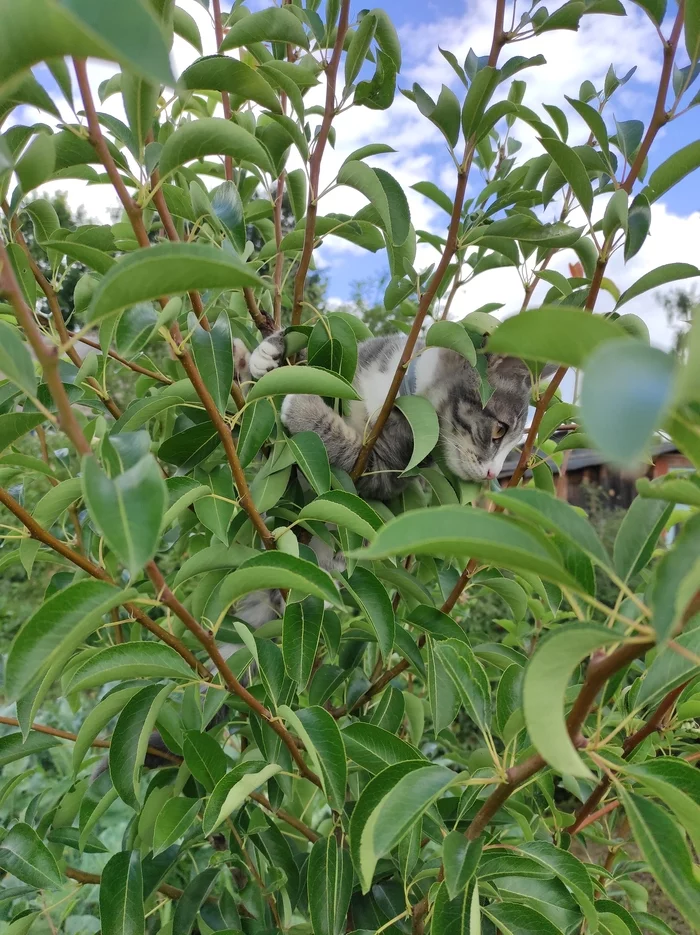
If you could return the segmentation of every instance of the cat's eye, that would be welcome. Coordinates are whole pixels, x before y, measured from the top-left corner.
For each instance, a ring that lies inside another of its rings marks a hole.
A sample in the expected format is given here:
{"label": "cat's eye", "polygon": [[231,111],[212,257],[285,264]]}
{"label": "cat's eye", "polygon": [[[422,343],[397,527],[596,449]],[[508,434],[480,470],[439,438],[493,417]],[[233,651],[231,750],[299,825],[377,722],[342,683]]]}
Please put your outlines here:
{"label": "cat's eye", "polygon": [[498,440],[503,438],[508,430],[508,426],[502,422],[497,422],[494,426],[492,430],[492,440]]}

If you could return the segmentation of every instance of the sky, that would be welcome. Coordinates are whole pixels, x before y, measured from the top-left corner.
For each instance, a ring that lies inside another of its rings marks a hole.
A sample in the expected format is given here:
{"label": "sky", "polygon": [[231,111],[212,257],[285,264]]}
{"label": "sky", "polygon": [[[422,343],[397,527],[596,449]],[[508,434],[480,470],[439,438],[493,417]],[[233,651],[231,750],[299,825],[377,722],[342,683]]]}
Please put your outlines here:
{"label": "sky", "polygon": [[[548,64],[519,73],[528,83],[524,103],[547,117],[542,104],[562,106],[570,122],[569,144],[584,143],[589,131],[565,101],[564,95],[576,97],[582,80],[589,79],[599,89],[611,63],[619,76],[637,65],[633,78],[617,92],[605,116],[609,131],[614,132],[613,114],[618,120],[637,118],[649,122],[661,67],[661,44],[653,24],[636,5],[624,0],[628,14],[625,18],[602,15],[586,16],[578,33],[559,30],[506,48],[501,56],[543,54]],[[397,151],[367,161],[392,173],[407,191],[414,227],[444,235],[448,219],[442,210],[409,187],[422,180],[433,180],[452,196],[456,175],[440,133],[400,93],[388,112],[354,108],[336,118],[336,149],[326,148],[321,179],[322,187],[333,179],[344,158],[354,149],[371,142],[389,143]],[[489,53],[495,0],[384,0],[382,5],[398,29],[404,59],[398,87],[410,88],[415,80],[435,98],[444,82],[461,96],[459,80],[438,49],[450,49],[462,63],[470,47],[479,55]],[[653,206],[651,233],[640,253],[625,266],[620,253],[609,264],[608,275],[622,291],[649,270],[664,263],[683,261],[698,264],[700,257],[700,172],[695,172]],[[331,236],[316,253],[317,263],[328,279],[328,295],[335,303],[349,300],[355,281],[378,278],[388,269],[383,253],[374,255]],[[502,303],[501,318],[518,310],[523,288],[515,270],[501,269],[484,273],[459,290],[450,317],[459,318],[490,301]],[[650,156],[650,170],[681,147],[698,138],[700,106],[669,124],[658,136]],[[46,187],[50,190],[67,190],[72,206],[84,205],[91,217],[104,222],[116,201],[108,186],[88,187],[83,182],[64,180]],[[648,293],[623,308],[645,319],[654,343],[667,348],[673,337],[654,293]],[[364,205],[366,199],[350,188],[334,188],[321,202],[320,214],[341,211],[351,214]],[[178,0],[178,4],[197,19],[207,54],[215,51],[211,21],[198,0]],[[176,76],[197,56],[197,52],[176,36],[172,58]],[[523,160],[543,151],[532,130],[517,124]],[[90,62],[90,80],[94,88],[118,69],[112,63]],[[46,69],[35,70],[67,118],[71,119]],[[434,249],[420,245],[415,268],[421,269],[438,260]],[[561,251],[551,266],[568,274],[568,264],[577,260],[572,251]],[[24,108],[13,117],[24,124],[33,119],[49,122],[46,115]],[[114,95],[102,109],[123,117],[120,98]],[[483,183],[474,167],[467,196],[477,194]],[[612,309],[613,300],[602,292],[596,311]],[[668,35],[676,4],[669,0],[669,14],[661,29]],[[322,102],[323,87],[312,90],[307,103]],[[552,205],[544,215],[545,220],[553,220],[559,206]],[[537,288],[532,305],[542,300],[546,288]],[[266,0],[252,0],[252,9],[267,5]],[[362,6],[352,3],[351,23]],[[597,213],[602,214],[605,199],[598,199]]]}

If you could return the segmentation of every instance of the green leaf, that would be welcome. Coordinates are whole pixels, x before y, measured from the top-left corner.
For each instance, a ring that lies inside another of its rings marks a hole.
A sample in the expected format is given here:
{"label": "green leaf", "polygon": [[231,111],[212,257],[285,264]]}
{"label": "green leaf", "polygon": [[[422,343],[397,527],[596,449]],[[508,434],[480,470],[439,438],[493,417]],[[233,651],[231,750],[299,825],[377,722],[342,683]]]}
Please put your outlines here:
{"label": "green leaf", "polygon": [[672,811],[689,836],[696,850],[700,845],[700,772],[689,763],[673,757],[659,757],[646,763],[626,767],[627,772],[642,783]]}
{"label": "green leaf", "polygon": [[638,795],[630,793],[621,786],[619,793],[635,840],[651,872],[659,885],[687,921],[695,928],[700,927],[700,885],[694,873],[693,863],[684,841],[670,816],[656,804]]}
{"label": "green leaf", "polygon": [[166,486],[156,460],[150,453],[113,480],[103,472],[94,456],[86,456],[83,462],[83,488],[85,501],[91,518],[109,546],[129,570],[132,577],[142,570],[145,564],[151,560],[159,543],[161,526],[167,500]]}
{"label": "green leaf", "polygon": [[629,208],[627,236],[625,240],[624,255],[625,262],[629,261],[641,248],[648,234],[651,222],[651,210],[648,199],[644,194],[640,193],[635,198]]}
{"label": "green leaf", "polygon": [[481,857],[484,840],[469,841],[463,833],[451,830],[443,840],[443,863],[445,882],[450,900],[455,899],[468,885],[476,872]]}
{"label": "green leaf", "polygon": [[168,684],[166,686],[150,685],[142,689],[129,700],[119,716],[113,734],[109,751],[109,771],[114,786],[120,798],[134,809],[139,811],[139,780],[150,736],[161,708],[169,694],[173,691],[176,685]]}
{"label": "green leaf", "polygon": [[553,556],[546,544],[532,531],[526,530],[505,517],[466,507],[445,506],[408,512],[395,518],[380,530],[374,542],[354,555],[359,558],[375,559],[412,554],[423,554],[443,556],[474,557],[485,563],[503,565],[515,570],[531,571],[546,578],[578,590],[579,586]]}
{"label": "green leaf", "polygon": [[143,78],[128,71],[122,71],[121,90],[125,110],[128,122],[137,144],[136,154],[142,151],[148,135],[152,128],[160,91],[160,85],[148,81]]}
{"label": "green leaf", "polygon": [[206,869],[189,881],[177,903],[173,917],[172,928],[172,935],[190,935],[201,907],[208,895],[220,871],[221,867],[215,866]]}
{"label": "green leaf", "polygon": [[53,855],[30,825],[18,821],[0,842],[0,867],[23,882],[38,889],[56,889],[62,885],[63,880]]}
{"label": "green leaf", "polygon": [[430,327],[426,335],[425,342],[426,346],[443,347],[457,352],[469,362],[472,366],[476,366],[476,352],[473,343],[464,327],[456,322],[446,321],[437,321]]}
{"label": "green leaf", "polygon": [[368,11],[362,19],[358,27],[353,33],[347,51],[344,68],[345,84],[350,85],[355,81],[366,59],[377,25],[377,17]]}
{"label": "green leaf", "polygon": [[348,757],[372,774],[377,774],[389,766],[408,760],[424,760],[423,755],[414,747],[391,732],[377,725],[355,720],[341,731]]}
{"label": "green leaf", "polygon": [[245,561],[256,554],[253,549],[235,544],[229,547],[217,544],[200,551],[191,556],[180,566],[175,577],[173,586],[176,588],[184,582],[197,575],[210,571],[237,568]]}
{"label": "green leaf", "polygon": [[614,565],[618,575],[626,582],[646,566],[650,559],[659,537],[671,512],[672,507],[662,501],[655,501],[637,497],[633,501],[620,526],[615,540],[613,553]]}
{"label": "green leaf", "polygon": [[294,723],[298,730],[299,722],[303,730],[303,738],[320,774],[326,796],[332,808],[338,811],[344,810],[347,780],[347,765],[346,754],[341,733],[335,720],[330,713],[320,706],[312,706],[298,711]]}
{"label": "green leaf", "polygon": [[669,647],[662,648],[649,667],[642,682],[637,696],[635,700],[638,707],[647,707],[658,702],[662,697],[700,672],[700,666],[693,662],[692,655],[697,657],[700,652],[700,629],[696,628],[682,633],[674,640],[682,649],[690,652],[691,658],[687,658]]}
{"label": "green leaf", "polygon": [[[351,820],[351,835],[353,860],[361,883],[363,893],[369,892],[378,860],[390,852],[433,803],[455,782],[457,775],[445,766],[411,763],[398,765],[412,767],[409,774],[397,779],[392,788],[386,791],[368,815],[363,808],[360,814],[364,820],[354,826],[355,812]],[[363,799],[388,772],[388,770],[373,779],[361,794],[355,810],[360,808]],[[359,837],[359,846],[355,842],[356,833]]]}
{"label": "green leaf", "polygon": [[431,639],[427,639],[427,664],[426,669],[428,698],[434,731],[437,736],[445,728],[452,724],[457,714],[459,702],[459,688],[445,667],[443,659],[437,655],[436,650],[438,644]]}
{"label": "green leaf", "polygon": [[162,460],[176,465],[183,471],[194,467],[200,463],[219,446],[220,440],[215,426],[209,420],[194,425],[165,439],[161,444],[158,450],[158,457]]}
{"label": "green leaf", "polygon": [[334,835],[330,835],[315,842],[309,856],[308,865],[308,880],[309,910],[314,935],[342,935],[346,930],[347,915],[353,886],[353,873],[351,861],[346,850],[338,844]]}
{"label": "green leaf", "polygon": [[564,143],[554,138],[541,137],[539,141],[552,158],[561,171],[586,215],[589,216],[592,209],[593,192],[586,168],[578,154]]}
{"label": "green leaf", "polygon": [[303,507],[298,516],[298,520],[316,520],[345,527],[370,541],[374,539],[376,532],[382,525],[382,520],[375,510],[359,497],[345,491],[334,490],[317,498]]}
{"label": "green leaf", "polygon": [[398,396],[394,404],[402,413],[407,420],[411,429],[413,437],[413,452],[405,471],[409,471],[422,462],[430,453],[438,442],[440,429],[437,415],[433,406],[425,397],[414,395]]}
{"label": "green leaf", "polygon": [[299,433],[289,438],[288,443],[298,465],[316,493],[320,495],[329,492],[331,484],[331,471],[325,446],[318,434],[312,431]]}
{"label": "green leaf", "polygon": [[113,266],[100,282],[93,296],[87,316],[92,324],[140,302],[154,300],[165,294],[184,293],[193,290],[219,289],[226,290],[260,285],[261,281],[249,266],[232,253],[199,243],[162,243],[130,253]]}
{"label": "green leaf", "polygon": [[115,343],[120,354],[128,359],[136,356],[146,345],[151,339],[158,325],[158,317],[151,302],[144,302],[127,309],[120,317],[117,324],[115,334]]}
{"label": "green leaf", "polygon": [[37,390],[37,379],[32,359],[27,347],[14,327],[4,321],[0,321],[0,371],[26,394],[35,398]]}
{"label": "green leaf", "polygon": [[359,606],[363,614],[375,633],[382,657],[386,663],[393,648],[395,636],[395,616],[391,601],[385,588],[372,572],[359,566],[347,580],[345,585]]}
{"label": "green leaf", "polygon": [[117,5],[94,4],[89,0],[38,0],[29,7],[18,8],[13,0],[3,0],[0,4],[0,22],[4,23],[0,42],[0,93],[14,86],[27,69],[43,61],[68,55],[78,58],[95,57],[117,61],[150,79],[174,85],[168,58],[168,50],[158,25],[146,6],[138,0],[127,0]]}
{"label": "green leaf", "polygon": [[398,246],[405,243],[410,229],[410,213],[405,194],[394,178],[382,169],[375,169],[358,160],[352,160],[343,164],[338,174],[338,184],[354,188],[366,197],[377,212],[391,243]]}
{"label": "green leaf", "polygon": [[673,154],[653,171],[644,190],[644,194],[650,202],[656,201],[686,176],[700,167],[700,141],[695,141],[685,146]]}
{"label": "green leaf", "polygon": [[278,97],[260,73],[241,61],[224,55],[210,55],[199,59],[183,71],[180,77],[180,82],[184,88],[192,90],[215,90],[227,93],[231,93],[250,100],[275,113],[283,113]]}
{"label": "green leaf", "polygon": [[165,644],[141,642],[142,643],[125,643],[105,648],[92,655],[73,672],[65,689],[68,694],[123,679],[144,678],[192,679],[192,670],[176,652]]}
{"label": "green leaf", "polygon": [[328,574],[310,561],[280,552],[269,552],[265,554],[259,554],[245,562],[241,567],[226,578],[221,588],[220,599],[224,606],[229,606],[244,595],[257,590],[273,588],[294,588],[307,595],[311,595],[328,601],[335,606],[342,606],[336,586]]}
{"label": "green leaf", "polygon": [[145,915],[142,866],[139,851],[123,851],[113,855],[102,870],[99,894],[99,906],[102,935],[145,935]]}
{"label": "green leaf", "polygon": [[135,592],[121,590],[109,583],[89,579],[76,582],[50,597],[23,626],[14,639],[8,655],[5,672],[5,692],[9,700],[19,698],[36,685],[56,662],[62,659],[67,660],[86,638],[102,625],[104,615],[131,597]]}
{"label": "green leaf", "polygon": [[447,194],[437,187],[433,182],[427,181],[421,181],[411,186],[412,189],[432,201],[444,210],[450,216],[453,209],[453,203]]}
{"label": "green leaf", "polygon": [[688,0],[684,13],[684,36],[686,49],[692,66],[700,60],[700,7],[697,0]]}
{"label": "green leaf", "polygon": [[485,671],[470,649],[463,640],[456,641],[451,639],[436,644],[433,648],[435,666],[444,674],[447,674],[452,680],[465,712],[485,735],[489,735],[491,718],[490,687]]}
{"label": "green leaf", "polygon": [[489,352],[500,354],[514,354],[529,360],[551,362],[573,367],[581,367],[592,352],[603,342],[626,336],[623,328],[613,321],[580,309],[563,306],[544,307],[514,316],[503,322],[489,338],[487,348]]}
{"label": "green leaf", "polygon": [[196,780],[209,792],[213,792],[214,788],[223,778],[226,773],[229,761],[220,744],[211,734],[201,732],[197,730],[189,730],[185,732],[183,743],[183,755],[187,766]]}
{"label": "green leaf", "polygon": [[467,141],[477,129],[498,82],[498,72],[496,68],[490,66],[486,66],[478,71],[472,80],[463,105],[461,119],[464,136]]}
{"label": "green leaf", "polygon": [[275,408],[268,399],[262,398],[252,402],[248,399],[243,414],[237,447],[238,455],[242,467],[247,467],[256,455],[269,436],[276,423]]}
{"label": "green leaf", "polygon": [[278,41],[308,49],[308,39],[299,19],[284,8],[269,7],[245,17],[240,18],[229,30],[220,47],[221,52],[231,49],[266,41]]}
{"label": "green leaf", "polygon": [[[492,904],[484,908],[485,914],[492,920],[503,935],[561,935],[560,929],[539,912],[527,905],[522,903],[505,901]],[[579,4],[571,4],[583,7],[583,3]]]}
{"label": "green leaf", "polygon": [[139,684],[113,691],[106,695],[89,713],[82,724],[73,747],[73,769],[74,777],[78,773],[85,757],[91,747],[93,741],[102,729],[104,729],[114,716],[121,712],[126,704],[140,689]]}
{"label": "green leaf", "polygon": [[26,194],[44,183],[53,174],[56,156],[52,136],[44,133],[39,133],[17,162],[15,168],[22,190]]}
{"label": "green leaf", "polygon": [[0,452],[4,451],[17,440],[40,424],[45,420],[45,416],[41,413],[13,413],[0,414]]}
{"label": "green leaf", "polygon": [[597,625],[580,623],[560,626],[541,641],[526,667],[523,688],[523,707],[526,724],[531,741],[544,759],[561,774],[588,778],[592,775],[579,756],[568,734],[564,711],[566,689],[578,665],[595,650],[620,641],[619,634]]}
{"label": "green leaf", "polygon": [[344,399],[356,399],[360,398],[352,385],[341,376],[330,371],[315,367],[288,366],[276,369],[268,372],[252,386],[247,397],[247,403],[262,397],[300,393],[305,394],[313,394]]}
{"label": "green leaf", "polygon": [[298,603],[289,603],[285,608],[282,633],[282,649],[286,671],[289,677],[296,682],[300,690],[305,689],[311,675],[318,648],[324,612],[323,603],[319,598],[309,597]]}
{"label": "green leaf", "polygon": [[606,238],[609,238],[617,229],[621,229],[626,235],[628,230],[628,195],[626,191],[620,189],[613,194],[607,205],[603,220],[603,231]]}
{"label": "green leaf", "polygon": [[266,171],[272,172],[273,168],[267,151],[253,135],[241,127],[223,118],[203,118],[181,125],[168,139],[162,149],[159,164],[162,176],[166,176],[185,163],[209,155],[229,155],[239,162],[251,163]]}
{"label": "green leaf", "polygon": [[553,532],[559,533],[576,546],[582,549],[603,567],[610,566],[610,559],[595,530],[588,520],[567,503],[544,491],[531,487],[506,489],[489,496],[496,504]]}
{"label": "green leaf", "polygon": [[167,801],[157,815],[154,828],[153,845],[154,856],[160,854],[186,834],[194,823],[201,806],[200,800],[180,797],[176,797]]}
{"label": "green leaf", "polygon": [[24,739],[22,733],[18,731],[0,737],[0,767],[34,754],[42,752],[60,743],[58,738],[34,731],[30,731]]}
{"label": "green leaf", "polygon": [[25,204],[24,211],[31,216],[35,238],[38,243],[48,240],[60,226],[58,216],[53,205],[45,199],[37,199]]}
{"label": "green leaf", "polygon": [[[235,811],[242,806],[249,795],[278,773],[282,767],[278,764],[273,763],[265,766],[257,772],[251,772],[241,776],[235,769],[225,775],[217,784],[208,802],[203,816],[202,831],[207,836],[211,834]],[[251,765],[246,763],[246,767]]]}
{"label": "green leaf", "polygon": [[584,864],[571,853],[546,841],[535,840],[520,845],[520,851],[550,870],[570,889],[584,914],[591,930],[595,930],[597,923],[597,915],[594,903],[594,890],[591,878]]}
{"label": "green leaf", "polygon": [[231,330],[228,315],[221,313],[209,331],[200,326],[192,313],[187,321],[191,335],[192,352],[197,368],[219,411],[225,412],[230,394],[234,368]]}
{"label": "green leaf", "polygon": [[616,305],[616,309],[632,299],[651,289],[686,278],[692,278],[700,276],[700,269],[692,264],[684,263],[671,263],[660,266],[644,275],[622,294]]}
{"label": "green leaf", "polygon": [[700,516],[695,515],[685,524],[670,550],[665,553],[654,569],[654,575],[648,593],[648,600],[653,612],[651,622],[657,634],[657,641],[661,646],[676,633],[687,607],[700,585],[700,570],[696,559],[700,552]]}
{"label": "green leaf", "polygon": [[175,5],[173,12],[174,16],[174,32],[195,48],[201,55],[203,50],[200,32],[195,19],[188,13]]}
{"label": "green leaf", "polygon": [[446,883],[440,884],[435,899],[433,918],[431,925],[431,935],[481,935],[481,911],[479,903],[478,881],[469,889],[464,889],[455,899],[450,899]]}
{"label": "green leaf", "polygon": [[224,226],[231,242],[241,253],[245,249],[246,237],[243,206],[240,194],[234,183],[228,180],[209,192],[211,208],[215,216]]}

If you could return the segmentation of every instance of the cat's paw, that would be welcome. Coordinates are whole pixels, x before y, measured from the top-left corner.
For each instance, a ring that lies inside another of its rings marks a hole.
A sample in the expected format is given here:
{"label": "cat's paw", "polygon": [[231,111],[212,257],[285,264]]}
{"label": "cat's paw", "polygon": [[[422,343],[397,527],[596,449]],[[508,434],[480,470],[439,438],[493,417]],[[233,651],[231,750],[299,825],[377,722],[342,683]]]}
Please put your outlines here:
{"label": "cat's paw", "polygon": [[328,412],[328,408],[319,395],[289,394],[284,399],[281,409],[281,420],[291,434],[295,434],[305,431],[316,431],[319,421]]}
{"label": "cat's paw", "polygon": [[248,362],[250,373],[253,379],[257,380],[266,373],[279,367],[284,355],[285,347],[284,336],[279,332],[263,340],[253,351]]}
{"label": "cat's paw", "polygon": [[249,367],[250,353],[242,340],[236,337],[233,341],[234,363],[234,372],[239,382],[246,382],[250,377],[250,371]]}

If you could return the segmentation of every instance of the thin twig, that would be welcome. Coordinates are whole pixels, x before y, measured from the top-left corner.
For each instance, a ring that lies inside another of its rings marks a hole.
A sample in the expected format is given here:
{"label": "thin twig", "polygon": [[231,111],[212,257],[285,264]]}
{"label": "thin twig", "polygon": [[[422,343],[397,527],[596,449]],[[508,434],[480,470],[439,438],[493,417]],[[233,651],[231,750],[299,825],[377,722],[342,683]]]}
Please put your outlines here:
{"label": "thin twig", "polygon": [[323,118],[309,163],[309,189],[304,240],[302,251],[294,281],[294,289],[292,325],[298,325],[301,321],[306,279],[311,261],[315,238],[315,227],[318,208],[319,186],[321,164],[336,108],[335,94],[338,70],[348,28],[350,0],[342,0],[336,36],[331,57],[326,70],[326,94]]}
{"label": "thin twig", "polygon": [[[465,144],[464,156],[459,168],[452,212],[443,254],[420,299],[417,311],[384,403],[359,453],[351,472],[351,476],[355,481],[362,475],[374,445],[380,436],[389,417],[422,329],[423,323],[457,249],[462,209],[466,192],[468,178],[476,148],[476,133]],[[503,25],[505,0],[497,0],[492,43],[488,61],[489,66],[495,67],[500,51],[506,40]]]}

